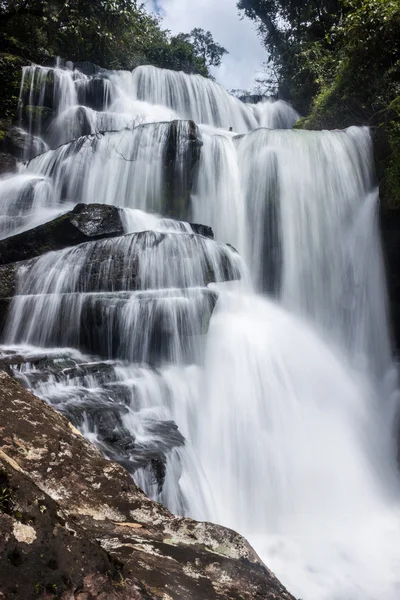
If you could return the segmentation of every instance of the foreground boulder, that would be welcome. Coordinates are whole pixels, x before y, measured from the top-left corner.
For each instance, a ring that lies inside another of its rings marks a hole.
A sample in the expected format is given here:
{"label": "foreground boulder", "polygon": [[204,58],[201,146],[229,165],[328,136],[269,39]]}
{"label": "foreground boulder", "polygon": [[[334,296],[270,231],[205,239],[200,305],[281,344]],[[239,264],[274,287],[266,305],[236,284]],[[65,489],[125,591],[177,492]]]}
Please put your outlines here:
{"label": "foreground boulder", "polygon": [[223,599],[294,600],[242,537],[232,531],[219,526],[174,516],[160,505],[151,501],[137,488],[128,474],[122,467],[103,458],[99,451],[82,437],[66,419],[23,388],[5,373],[0,372],[0,477],[2,494],[0,504],[0,595],[8,599],[25,600],[29,598],[75,600],[132,600],[137,599],[206,600]]}
{"label": "foreground boulder", "polygon": [[0,264],[2,265],[33,258],[50,251],[58,250],[86,242],[104,238],[119,236],[124,233],[122,210],[115,206],[100,204],[78,204],[73,210],[49,222],[32,229],[0,241]]}

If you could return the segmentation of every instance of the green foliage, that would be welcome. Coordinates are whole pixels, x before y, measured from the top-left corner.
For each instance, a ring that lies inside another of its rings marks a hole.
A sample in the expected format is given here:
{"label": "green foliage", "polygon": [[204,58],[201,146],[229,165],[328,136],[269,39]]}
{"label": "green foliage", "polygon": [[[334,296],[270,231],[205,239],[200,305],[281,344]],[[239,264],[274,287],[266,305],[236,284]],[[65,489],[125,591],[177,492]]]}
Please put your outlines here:
{"label": "green foliage", "polygon": [[172,37],[164,43],[148,48],[146,55],[146,59],[141,62],[143,63],[148,62],[162,68],[185,71],[187,73],[197,73],[207,77],[209,75],[207,66],[202,58],[197,55],[193,45],[186,38],[185,34],[180,34]]}
{"label": "green foliage", "polygon": [[122,69],[132,69],[141,64],[149,63],[190,73],[199,73],[208,76],[208,65],[216,65],[226,51],[213,40],[211,34],[197,30],[188,35],[171,36],[169,32],[162,29],[160,19],[156,16],[147,12],[133,0],[33,0],[1,0],[0,5],[0,51],[18,55],[32,61],[41,63],[50,57],[59,55],[73,61],[89,61],[107,68]]}
{"label": "green foliage", "polygon": [[[21,68],[25,61],[22,60],[18,57],[5,53],[0,53],[1,92],[0,97],[0,118],[3,118],[7,122],[11,122],[15,115],[17,107],[20,87],[21,73]],[[0,138],[5,136],[5,134],[0,122]]]}
{"label": "green foliage", "polygon": [[[305,114],[308,110],[312,99],[319,89],[319,80],[327,76],[326,71],[330,69],[325,53],[327,49],[333,43],[327,37],[332,27],[338,19],[340,0],[311,0],[307,2],[300,0],[238,0],[238,6],[246,15],[257,23],[259,33],[268,52],[268,59],[265,66],[264,87],[269,93],[273,92],[292,101],[296,108]],[[314,65],[318,61],[317,72]]]}
{"label": "green foliage", "polygon": [[384,186],[385,196],[388,200],[387,205],[393,207],[400,208],[400,119],[397,123],[392,123],[389,129],[389,141],[391,149],[391,155],[388,167],[385,171]]}
{"label": "green foliage", "polygon": [[400,96],[390,104],[386,110],[380,112],[376,117],[376,123],[373,130],[377,162],[377,172],[380,179],[380,196],[382,204],[384,208],[400,208]]}
{"label": "green foliage", "polygon": [[205,31],[200,28],[195,28],[188,34],[179,34],[178,38],[184,41],[189,42],[193,45],[195,52],[202,60],[207,67],[213,66],[218,68],[221,64],[222,58],[225,54],[229,54],[227,50],[219,44],[215,42],[210,31]]}
{"label": "green foliage", "polygon": [[270,56],[266,71],[271,72],[271,62],[276,74],[276,85],[280,93],[290,99],[303,114],[307,113],[312,105],[311,126],[326,126],[334,120],[331,111],[339,110],[336,126],[353,123],[366,122],[373,113],[385,107],[399,92],[400,69],[399,65],[400,47],[400,0],[315,0],[305,3],[298,0],[239,0],[238,6],[259,23],[259,30]]}

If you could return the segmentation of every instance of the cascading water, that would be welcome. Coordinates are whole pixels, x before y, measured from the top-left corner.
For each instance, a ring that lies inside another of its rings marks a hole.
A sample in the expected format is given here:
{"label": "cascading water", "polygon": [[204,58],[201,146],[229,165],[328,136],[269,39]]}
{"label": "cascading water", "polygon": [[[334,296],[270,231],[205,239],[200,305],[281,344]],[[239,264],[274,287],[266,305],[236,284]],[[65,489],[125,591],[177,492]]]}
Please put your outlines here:
{"label": "cascading water", "polygon": [[[391,358],[385,301],[385,288],[377,223],[377,195],[371,175],[371,144],[367,128],[330,132],[290,131],[297,115],[284,103],[243,104],[212,81],[144,66],[131,73],[96,70],[93,76],[59,66],[55,69],[30,66],[24,70],[21,91],[20,125],[53,148],[22,165],[18,174],[0,180],[1,237],[23,231],[68,209],[77,202],[112,204],[124,207],[126,235],[53,252],[21,265],[17,293],[10,310],[2,354],[25,357],[14,370],[24,383],[64,413],[110,456],[123,463],[146,492],[176,512],[229,525],[247,536],[268,564],[292,592],[308,600],[397,600],[400,592],[400,489],[392,433],[398,402],[396,371]],[[185,220],[212,225],[218,242],[194,234]],[[34,107],[52,110],[35,119]],[[240,254],[222,243],[232,243]]]}

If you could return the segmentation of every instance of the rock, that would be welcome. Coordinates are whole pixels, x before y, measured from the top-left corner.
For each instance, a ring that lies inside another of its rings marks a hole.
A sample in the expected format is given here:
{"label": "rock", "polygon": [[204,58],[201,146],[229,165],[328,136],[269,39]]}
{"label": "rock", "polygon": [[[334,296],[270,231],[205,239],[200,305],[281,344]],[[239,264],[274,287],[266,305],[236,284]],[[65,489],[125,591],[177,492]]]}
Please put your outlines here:
{"label": "rock", "polygon": [[380,215],[382,238],[388,285],[389,301],[392,325],[392,337],[396,352],[400,351],[400,277],[398,269],[400,257],[400,96],[385,109],[374,114],[369,123],[371,135],[373,141],[376,177],[379,185],[380,209]]}
{"label": "rock", "polygon": [[[31,259],[47,252],[61,249],[88,241],[122,235],[124,231],[121,210],[117,207],[108,205],[94,204],[90,205],[78,204],[73,210],[49,222],[27,231],[0,241],[0,265]],[[1,289],[1,274],[0,277],[0,296],[3,296]]]}
{"label": "rock", "polygon": [[46,151],[48,146],[40,138],[30,134],[18,127],[11,127],[5,134],[1,146],[1,150],[8,153],[21,160],[28,160]]}
{"label": "rock", "polygon": [[94,77],[88,80],[78,80],[76,83],[79,104],[89,107],[96,111],[103,111],[108,108],[110,100],[110,90],[112,83],[107,79],[99,77]]}
{"label": "rock", "polygon": [[89,113],[88,112],[88,108],[84,106],[77,106],[70,109],[53,122],[53,124],[50,129],[50,133],[48,137],[48,141],[51,147],[57,147],[78,139],[84,136],[88,136],[93,133],[93,129]]}
{"label": "rock", "polygon": [[190,206],[190,195],[194,180],[197,172],[197,168],[200,157],[200,149],[202,144],[196,124],[192,121],[172,121],[169,126],[167,141],[165,148],[164,171],[163,177],[164,185],[163,195],[164,207],[163,213],[172,218],[180,220],[187,220]]}
{"label": "rock", "polygon": [[2,336],[6,324],[9,308],[16,290],[17,280],[17,266],[13,264],[11,265],[7,265],[3,267],[0,266],[0,336]]}
{"label": "rock", "polygon": [[396,352],[400,353],[400,273],[399,269],[400,259],[400,210],[396,208],[392,209],[385,209],[381,215],[381,223],[383,252],[387,276],[388,290],[390,309],[390,315],[392,326],[392,339]]}
{"label": "rock", "polygon": [[128,473],[120,466],[104,458],[95,447],[85,440],[67,420],[3,372],[0,376],[0,471],[2,498],[0,509],[0,595],[17,600],[59,598],[65,600],[89,598],[93,600],[154,600],[167,597],[173,600],[226,600],[234,598],[245,600],[295,600],[266,567],[246,541],[237,533],[219,526],[174,516],[159,504],[152,502],[136,487]]}
{"label": "rock", "polygon": [[24,107],[23,114],[23,119],[22,124],[30,131],[40,134],[45,131],[46,131],[55,115],[55,113],[53,109],[46,106],[34,106],[28,105]]}
{"label": "rock", "polygon": [[[147,417],[141,420],[143,431],[146,431],[145,440],[137,441],[132,432],[127,429],[123,420],[128,414],[134,415],[137,408],[134,388],[123,384],[118,378],[119,370],[125,364],[113,361],[99,362],[89,357],[73,358],[65,350],[59,354],[36,351],[19,354],[10,349],[0,347],[0,370],[4,370],[34,392],[38,390],[43,399],[64,415],[78,428],[83,428],[96,435],[96,444],[104,454],[122,465],[133,475],[138,469],[146,469],[160,495],[163,488],[167,455],[172,449],[182,446],[185,441],[176,424],[170,420],[159,420]],[[62,384],[57,388],[50,382]],[[43,389],[47,390],[43,396]]]}
{"label": "rock", "polygon": [[17,271],[18,265],[11,264],[4,266],[0,267],[0,298],[11,298],[14,294],[16,290],[16,283]]}
{"label": "rock", "polygon": [[[145,361],[152,365],[158,365],[164,362],[173,360],[174,347],[179,338],[182,353],[189,361],[193,360],[190,336],[207,334],[211,317],[215,308],[218,295],[206,287],[191,294],[189,290],[177,290],[175,295],[175,306],[180,306],[179,317],[176,321],[171,322],[171,304],[174,300],[170,295],[153,291],[132,294],[110,293],[90,294],[80,297],[80,333],[78,346],[81,351],[107,358],[126,358],[128,352],[130,361],[139,362]],[[126,310],[133,307],[134,300],[136,302],[135,311],[137,316],[131,315],[132,320],[137,319],[137,323],[145,323],[146,344],[130,342],[129,351],[126,346],[126,338],[122,333],[126,328]],[[61,330],[60,337],[52,338],[56,345],[66,343]],[[134,286],[137,280],[133,278],[130,284]],[[114,286],[120,282],[114,280]],[[108,283],[113,284],[111,278]]]}
{"label": "rock", "polygon": [[[82,351],[108,358],[122,358],[156,365],[173,359],[174,338],[179,337],[183,360],[192,361],[197,347],[192,338],[206,333],[218,296],[206,288],[210,282],[236,280],[241,278],[240,263],[228,248],[193,233],[177,233],[146,231],[111,239],[104,239],[80,244],[77,249],[66,249],[44,257],[12,262],[0,266],[0,299],[4,308],[0,327],[3,332],[11,296],[18,292],[19,323],[15,341],[25,341],[24,324],[32,319],[32,314],[45,316],[50,310],[51,319],[46,330],[34,325],[29,332],[30,343],[76,347]],[[0,241],[0,261],[7,262],[51,250],[63,242],[78,243],[84,235],[99,233],[97,228],[87,229],[82,214],[82,223],[73,212],[59,229],[55,219],[49,234],[46,226],[37,228],[42,234],[40,238],[34,230]],[[142,322],[147,325],[146,345],[139,336],[133,342],[126,338],[126,310],[133,311],[131,325]],[[171,305],[176,307],[179,316],[177,328],[172,327]],[[70,328],[61,327],[61,323],[68,313],[70,321]],[[111,206],[95,205],[101,212],[103,208],[118,210]],[[69,281],[65,274],[74,271],[73,280]],[[83,211],[91,210],[90,206],[80,205]],[[52,273],[50,278],[44,277],[50,268]]]}
{"label": "rock", "polygon": [[[190,286],[206,286],[217,281],[231,281],[241,279],[240,267],[231,251],[225,246],[210,241],[206,242],[202,237],[191,233],[176,234],[168,232],[144,231],[125,235],[116,239],[106,239],[117,235],[110,231],[106,234],[101,228],[102,233],[98,235],[99,240],[80,244],[79,238],[90,233],[96,234],[96,229],[83,229],[83,225],[78,227],[74,218],[73,229],[69,223],[72,213],[67,213],[67,225],[65,231],[63,217],[52,221],[52,232],[61,218],[61,230],[68,245],[79,244],[79,250],[75,253],[66,252],[63,258],[63,263],[59,262],[60,255],[54,256],[54,267],[63,268],[68,260],[73,268],[79,266],[75,276],[73,289],[68,291],[88,293],[139,291],[166,288],[187,288],[188,277]],[[36,264],[38,259],[21,261],[24,256],[32,256],[34,251],[38,255],[55,249],[53,244],[58,243],[50,234],[46,237],[46,226],[44,226],[43,243],[36,245],[38,241],[37,232],[43,226],[0,241],[0,254],[3,265],[20,259],[19,266],[26,268],[25,277]],[[2,282],[6,276],[5,290],[8,290],[14,271],[3,270],[0,265],[0,297],[4,297],[2,293]],[[158,270],[155,283],[154,273],[149,271],[148,263],[150,255],[157,265],[163,264],[163,269]],[[83,208],[93,206],[98,207],[100,216],[104,205],[77,205]],[[55,291],[51,286],[47,290],[42,289],[40,293],[49,293]],[[24,289],[23,294],[32,294],[37,292]],[[193,272],[187,270],[191,261],[194,268]],[[171,266],[170,260],[174,260],[174,267]],[[114,206],[106,208],[117,210]],[[22,237],[29,233],[29,237]],[[219,272],[217,277],[216,266]]]}
{"label": "rock", "polygon": [[198,234],[211,239],[214,239],[214,232],[212,228],[212,227],[200,224],[191,223],[189,224],[194,233]]}
{"label": "rock", "polygon": [[84,74],[90,77],[102,71],[101,67],[95,64],[88,61],[81,61],[74,64],[74,68]]}
{"label": "rock", "polygon": [[17,161],[15,157],[8,153],[0,152],[0,176],[6,173],[15,172],[17,164]]}

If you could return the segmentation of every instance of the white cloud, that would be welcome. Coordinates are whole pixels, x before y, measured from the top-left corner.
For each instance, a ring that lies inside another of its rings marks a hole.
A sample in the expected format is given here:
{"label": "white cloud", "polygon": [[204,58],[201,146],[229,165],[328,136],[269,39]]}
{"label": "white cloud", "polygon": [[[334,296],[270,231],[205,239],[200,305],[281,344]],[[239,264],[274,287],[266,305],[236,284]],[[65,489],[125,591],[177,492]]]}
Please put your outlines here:
{"label": "white cloud", "polygon": [[266,53],[255,31],[253,23],[247,18],[241,20],[236,6],[237,0],[148,0],[149,8],[158,9],[162,14],[164,27],[171,30],[173,34],[181,32],[187,33],[196,27],[211,31],[215,40],[228,50],[229,54],[224,57],[221,67],[214,70],[213,76],[228,89],[251,89],[254,85],[255,78],[266,58]]}

